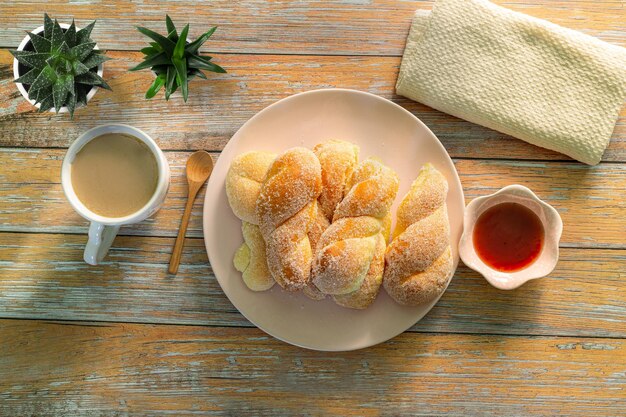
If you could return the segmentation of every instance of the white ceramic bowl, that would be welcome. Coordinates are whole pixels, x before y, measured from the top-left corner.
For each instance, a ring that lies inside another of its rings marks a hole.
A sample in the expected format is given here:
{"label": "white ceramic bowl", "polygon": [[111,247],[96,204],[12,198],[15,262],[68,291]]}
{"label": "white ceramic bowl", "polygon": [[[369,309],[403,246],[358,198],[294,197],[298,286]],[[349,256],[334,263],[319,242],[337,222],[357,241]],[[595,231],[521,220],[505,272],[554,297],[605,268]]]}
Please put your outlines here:
{"label": "white ceramic bowl", "polygon": [[[554,208],[540,199],[529,189],[521,185],[510,185],[493,194],[474,199],[466,207],[464,217],[464,229],[459,246],[459,254],[464,263],[470,268],[482,274],[489,283],[497,288],[505,290],[515,289],[530,280],[543,277],[551,273],[557,265],[559,254],[559,242],[562,232],[563,225],[559,214]],[[485,264],[476,253],[473,243],[473,236],[474,226],[479,216],[486,210],[494,206],[506,202],[512,202],[520,204],[532,210],[542,222],[544,230],[544,242],[542,250],[538,258],[531,264],[522,270],[511,272],[504,272],[496,270]]]}
{"label": "white ceramic bowl", "polygon": [[[39,109],[41,103],[37,103],[33,100],[29,99],[28,93],[22,83],[15,83],[18,89],[24,98],[34,106]],[[19,71],[19,62],[14,57],[13,62],[13,71],[14,79],[18,78],[22,75]],[[19,51],[23,51],[26,46],[30,41],[30,37],[27,35],[20,43],[17,49]],[[93,86],[89,91],[86,98],[87,102],[91,100],[98,90],[98,86]],[[102,78],[104,65],[102,63],[98,65],[97,74]],[[30,33],[39,34],[44,31],[44,26],[39,26]],[[59,113],[65,113],[69,112],[68,107],[64,106],[59,109]],[[61,29],[67,29],[71,26],[68,24],[60,23]],[[49,110],[49,112],[56,112],[54,107]],[[99,49],[97,45],[93,48],[96,50]],[[77,31],[81,28],[76,27]]]}

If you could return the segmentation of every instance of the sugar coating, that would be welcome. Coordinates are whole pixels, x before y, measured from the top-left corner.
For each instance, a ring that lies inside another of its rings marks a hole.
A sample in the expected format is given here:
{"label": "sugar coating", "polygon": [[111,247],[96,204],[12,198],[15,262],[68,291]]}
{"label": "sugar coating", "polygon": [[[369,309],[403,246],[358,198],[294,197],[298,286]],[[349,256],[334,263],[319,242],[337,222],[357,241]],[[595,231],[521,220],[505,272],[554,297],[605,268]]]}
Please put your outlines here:
{"label": "sugar coating", "polygon": [[445,201],[448,189],[448,185],[444,176],[430,164],[426,164],[421,170],[417,178],[399,206],[397,226],[393,233],[395,237],[387,248],[385,256],[386,263],[383,280],[383,286],[390,296],[398,303],[408,305],[416,305],[433,300],[442,293],[453,273],[453,264],[450,249],[450,227]]}
{"label": "sugar coating", "polygon": [[274,160],[264,179],[256,204],[256,213],[259,220],[259,225],[267,245],[267,263],[273,277],[283,288],[293,291],[303,289],[309,285],[311,265],[313,253],[309,234],[316,224],[318,207],[317,200],[322,188],[320,163],[315,154],[306,148],[297,147],[288,150]]}
{"label": "sugar coating", "polygon": [[234,158],[228,171],[225,182],[226,184],[226,192],[230,206],[236,216],[242,220],[254,224],[258,224],[256,212],[256,202],[264,179],[270,166],[276,157],[274,153],[254,151],[241,154]]}
{"label": "sugar coating", "polygon": [[359,147],[351,143],[337,140],[330,140],[314,146],[313,151],[320,161],[322,176],[322,192],[318,199],[322,213],[329,221],[332,220],[337,204],[343,199],[345,190],[346,183],[352,175],[354,169],[358,162]]}
{"label": "sugar coating", "polygon": [[312,269],[313,283],[323,292],[332,295],[337,304],[351,308],[365,308],[374,301],[381,285],[384,266],[384,254],[390,226],[390,209],[398,189],[399,182],[397,174],[377,160],[369,159],[358,164],[347,183],[344,191],[345,197],[337,206],[333,216],[333,222],[321,236]]}

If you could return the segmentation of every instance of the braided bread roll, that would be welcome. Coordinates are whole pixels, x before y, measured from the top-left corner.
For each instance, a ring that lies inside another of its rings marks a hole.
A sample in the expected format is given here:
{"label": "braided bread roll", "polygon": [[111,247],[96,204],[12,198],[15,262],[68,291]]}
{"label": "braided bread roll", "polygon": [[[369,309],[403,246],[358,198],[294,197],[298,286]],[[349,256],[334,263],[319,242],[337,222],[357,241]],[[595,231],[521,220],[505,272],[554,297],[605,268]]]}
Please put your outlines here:
{"label": "braided bread roll", "polygon": [[305,288],[310,282],[312,251],[309,235],[317,216],[317,200],[322,188],[320,163],[314,153],[305,148],[297,147],[287,151],[274,160],[262,184],[256,204],[256,213],[261,231],[267,246],[267,263],[272,276],[283,288],[293,291]]}
{"label": "braided bread roll", "polygon": [[242,220],[242,230],[244,242],[236,252],[233,261],[235,268],[242,273],[243,280],[247,287],[254,291],[264,291],[270,289],[275,283],[268,269],[266,257],[266,246],[259,228],[256,212],[256,202],[261,188],[261,184],[268,170],[276,155],[268,152],[249,152],[237,156],[232,162],[226,177],[226,191],[229,203],[235,215]]}
{"label": "braided bread roll", "polygon": [[313,264],[313,282],[321,292],[332,295],[336,303],[345,307],[360,309],[368,307],[377,296],[382,279],[384,266],[384,253],[386,245],[385,229],[389,216],[389,211],[398,190],[399,180],[394,171],[373,159],[368,159],[358,165],[346,185],[346,195],[337,206],[333,216],[333,222],[321,237]]}
{"label": "braided bread roll", "polygon": [[[358,162],[358,156],[359,150],[358,146],[348,142],[337,140],[330,140],[317,145],[312,149],[320,162],[322,178],[322,191],[318,199],[318,213],[313,227],[308,236],[315,254],[317,245],[323,233],[330,225],[336,206],[344,197],[346,184]],[[318,301],[327,297],[311,282],[303,291],[308,297]]]}
{"label": "braided bread roll", "polygon": [[426,164],[422,169],[398,208],[396,228],[393,233],[394,237],[385,254],[386,264],[383,282],[385,290],[396,302],[406,305],[416,305],[433,300],[443,292],[454,271],[449,237],[450,229],[446,203],[448,184],[444,176],[430,164]]}

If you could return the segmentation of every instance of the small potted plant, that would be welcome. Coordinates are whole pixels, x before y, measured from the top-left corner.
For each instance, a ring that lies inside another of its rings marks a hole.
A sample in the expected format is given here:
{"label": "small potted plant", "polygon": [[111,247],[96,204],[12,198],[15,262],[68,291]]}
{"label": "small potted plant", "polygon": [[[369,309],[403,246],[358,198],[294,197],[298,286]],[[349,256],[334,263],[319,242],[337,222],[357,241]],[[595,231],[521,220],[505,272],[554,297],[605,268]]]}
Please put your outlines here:
{"label": "small potted plant", "polygon": [[144,27],[137,27],[138,31],[152,39],[149,47],[145,47],[141,51],[144,55],[144,61],[129,70],[133,71],[150,68],[156,76],[155,80],[147,91],[145,97],[149,99],[155,96],[164,85],[165,87],[165,99],[169,100],[170,96],[180,87],[185,103],[188,98],[188,82],[195,77],[207,78],[202,70],[219,73],[227,73],[224,69],[211,61],[212,57],[200,55],[199,49],[215,31],[216,27],[211,28],[194,41],[188,40],[189,24],[187,24],[179,34],[170,17],[166,15],[166,28],[168,32],[167,37]]}
{"label": "small potted plant", "polygon": [[109,60],[90,37],[95,21],[81,29],[77,28],[74,22],[70,25],[58,23],[45,14],[44,25],[37,28],[25,37],[17,49],[10,51],[14,57],[13,69],[16,84],[22,95],[41,112],[52,111],[59,113],[69,112],[72,117],[76,108],[85,105],[95,94],[98,87],[111,89],[102,77],[104,61]]}

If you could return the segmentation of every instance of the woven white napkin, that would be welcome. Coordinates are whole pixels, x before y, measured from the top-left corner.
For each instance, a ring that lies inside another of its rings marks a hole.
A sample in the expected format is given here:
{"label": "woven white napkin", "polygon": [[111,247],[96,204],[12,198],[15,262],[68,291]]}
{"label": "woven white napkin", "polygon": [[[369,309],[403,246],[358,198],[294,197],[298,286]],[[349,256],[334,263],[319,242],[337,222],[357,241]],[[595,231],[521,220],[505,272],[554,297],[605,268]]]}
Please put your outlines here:
{"label": "woven white napkin", "polygon": [[397,93],[439,110],[518,138],[539,146],[560,152],[587,164],[598,164],[607,146],[626,95],[626,50],[581,33],[495,5],[486,0],[436,0],[432,12],[418,11],[411,26],[396,87]]}

